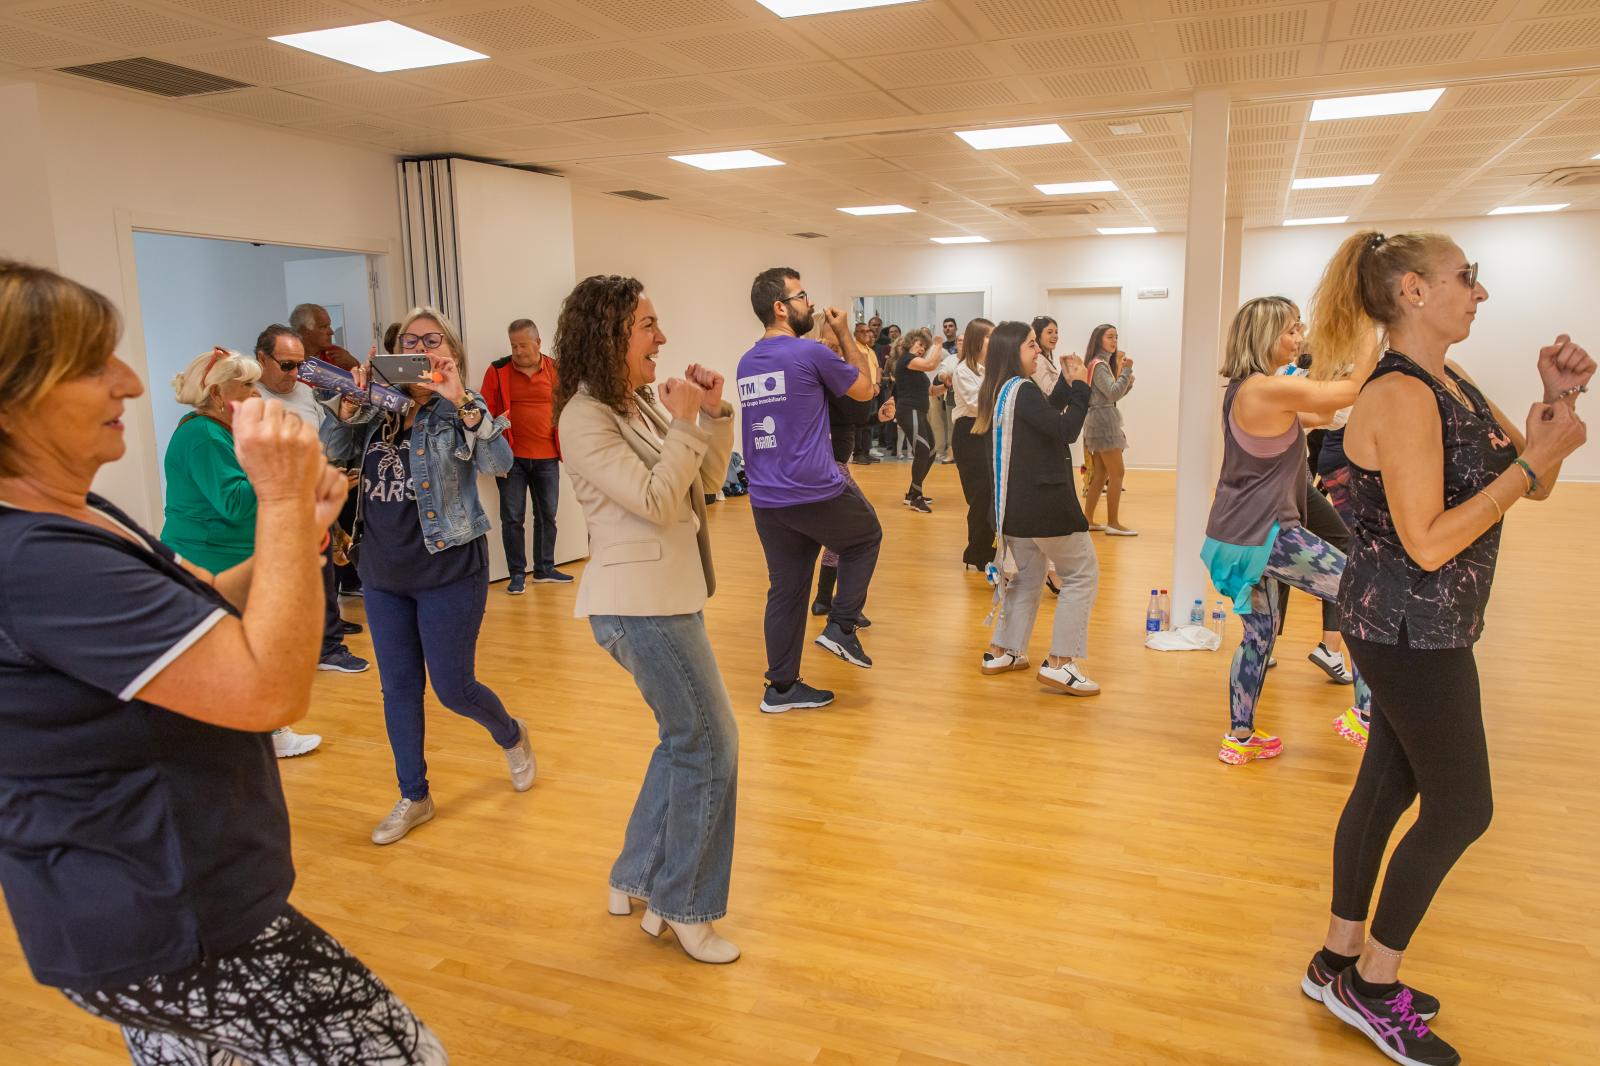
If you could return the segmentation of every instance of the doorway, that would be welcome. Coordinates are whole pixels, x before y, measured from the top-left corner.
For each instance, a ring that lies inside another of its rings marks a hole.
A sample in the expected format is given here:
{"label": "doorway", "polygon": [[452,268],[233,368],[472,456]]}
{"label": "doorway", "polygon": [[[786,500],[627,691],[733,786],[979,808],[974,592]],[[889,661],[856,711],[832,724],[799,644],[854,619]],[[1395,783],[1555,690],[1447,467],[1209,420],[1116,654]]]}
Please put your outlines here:
{"label": "doorway", "polygon": [[376,341],[373,298],[374,256],[343,251],[191,236],[135,230],[133,240],[157,457],[164,495],[164,452],[173,431],[188,409],[179,404],[168,384],[194,357],[219,346],[249,355],[261,330],[272,323],[287,324],[291,310],[299,303],[316,303],[327,307],[335,330],[334,342],[362,358]]}
{"label": "doorway", "polygon": [[1101,324],[1118,324],[1122,311],[1121,287],[1094,287],[1090,288],[1054,288],[1047,291],[1047,313],[1056,320],[1060,336],[1057,346],[1057,356],[1075,352],[1087,362],[1090,356],[1085,350],[1094,329]]}

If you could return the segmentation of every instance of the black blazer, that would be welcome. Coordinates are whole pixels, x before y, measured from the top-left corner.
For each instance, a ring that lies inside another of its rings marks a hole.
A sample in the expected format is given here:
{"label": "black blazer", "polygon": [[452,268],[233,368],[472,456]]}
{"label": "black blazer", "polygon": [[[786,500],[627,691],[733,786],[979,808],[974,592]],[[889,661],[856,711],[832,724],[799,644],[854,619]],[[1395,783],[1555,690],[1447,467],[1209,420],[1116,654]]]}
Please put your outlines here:
{"label": "black blazer", "polygon": [[1092,394],[1088,383],[1070,382],[1064,376],[1059,379],[1048,400],[1036,382],[1028,379],[1018,388],[1003,533],[1018,537],[1055,537],[1088,531],[1088,524],[1078,499],[1069,445],[1080,437]]}

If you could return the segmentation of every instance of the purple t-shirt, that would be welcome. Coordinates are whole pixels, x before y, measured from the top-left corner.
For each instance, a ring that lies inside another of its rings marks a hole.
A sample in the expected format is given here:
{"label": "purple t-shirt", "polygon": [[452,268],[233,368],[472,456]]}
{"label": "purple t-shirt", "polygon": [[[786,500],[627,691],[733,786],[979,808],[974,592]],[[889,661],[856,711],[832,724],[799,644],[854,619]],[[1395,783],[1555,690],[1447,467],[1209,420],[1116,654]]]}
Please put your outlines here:
{"label": "purple t-shirt", "polygon": [[830,500],[844,491],[846,481],[834,458],[829,431],[827,397],[844,394],[855,382],[860,372],[817,341],[789,336],[764,337],[740,359],[737,369],[745,463],[751,501],[756,506],[776,507]]}

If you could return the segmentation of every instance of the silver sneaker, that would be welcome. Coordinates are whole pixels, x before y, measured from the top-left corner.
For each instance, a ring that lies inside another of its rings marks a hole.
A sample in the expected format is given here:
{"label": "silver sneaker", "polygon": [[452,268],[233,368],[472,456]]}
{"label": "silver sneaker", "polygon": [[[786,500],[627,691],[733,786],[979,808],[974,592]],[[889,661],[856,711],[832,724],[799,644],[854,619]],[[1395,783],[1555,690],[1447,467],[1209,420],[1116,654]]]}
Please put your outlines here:
{"label": "silver sneaker", "polygon": [[537,761],[531,746],[531,739],[525,723],[522,719],[514,719],[518,725],[520,736],[518,743],[510,748],[503,749],[514,788],[519,792],[524,792],[531,788],[537,774]]}
{"label": "silver sneaker", "polygon": [[431,795],[419,801],[402,798],[383,821],[372,831],[371,838],[375,844],[386,845],[400,840],[414,827],[431,820],[435,814],[435,806]]}

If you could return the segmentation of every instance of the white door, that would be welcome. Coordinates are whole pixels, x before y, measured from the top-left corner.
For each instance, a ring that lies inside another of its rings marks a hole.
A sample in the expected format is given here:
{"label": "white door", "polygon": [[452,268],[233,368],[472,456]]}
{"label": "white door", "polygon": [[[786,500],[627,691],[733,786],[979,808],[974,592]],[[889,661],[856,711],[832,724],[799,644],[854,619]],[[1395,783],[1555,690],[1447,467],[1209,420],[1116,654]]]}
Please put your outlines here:
{"label": "white door", "polygon": [[1101,324],[1117,324],[1121,313],[1121,288],[1097,288],[1093,289],[1050,289],[1047,295],[1048,314],[1056,320],[1060,335],[1056,350],[1057,357],[1072,353],[1087,359],[1086,347],[1094,329]]}

